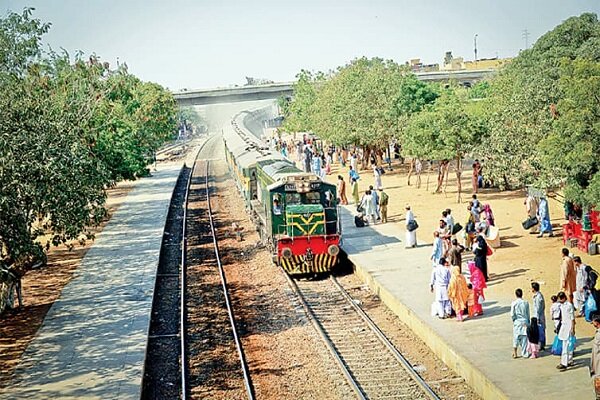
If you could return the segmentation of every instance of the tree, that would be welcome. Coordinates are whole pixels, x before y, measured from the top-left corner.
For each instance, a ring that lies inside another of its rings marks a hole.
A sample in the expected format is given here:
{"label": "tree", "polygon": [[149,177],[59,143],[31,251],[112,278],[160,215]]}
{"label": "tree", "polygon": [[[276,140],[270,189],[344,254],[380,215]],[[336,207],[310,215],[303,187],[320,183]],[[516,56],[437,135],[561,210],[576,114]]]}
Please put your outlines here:
{"label": "tree", "polygon": [[564,59],[561,68],[561,77],[558,84],[562,95],[557,107],[557,112],[550,134],[540,142],[541,158],[544,173],[538,178],[539,185],[545,187],[564,185],[566,199],[586,207],[600,205],[600,62],[579,58],[575,60]]}
{"label": "tree", "polygon": [[[142,82],[127,73],[125,67],[113,72],[94,56],[85,62],[79,53],[73,59],[66,53],[42,53],[39,41],[50,25],[31,18],[31,8],[20,14],[10,13],[0,21],[0,279],[6,278],[8,269],[16,267],[25,269],[45,259],[45,252],[50,246],[93,237],[90,228],[98,224],[106,214],[104,204],[107,187],[120,179],[142,175],[153,151],[172,135],[175,124],[175,102],[171,94],[156,84]],[[5,293],[0,293],[0,305],[4,304]],[[48,235],[45,243],[41,235]]]}
{"label": "tree", "polygon": [[535,182],[542,167],[537,144],[551,132],[554,108],[561,98],[561,90],[559,86],[560,66],[564,58],[573,60],[579,57],[600,57],[600,26],[595,14],[585,13],[578,17],[571,17],[551,31],[542,36],[531,49],[523,51],[491,81],[490,95],[487,101],[490,135],[489,140],[482,142],[476,152],[486,158],[486,175],[502,188],[520,187]]}
{"label": "tree", "polygon": [[450,88],[441,92],[441,96],[433,103],[420,112],[412,115],[402,137],[403,151],[406,155],[418,158],[435,160],[440,162],[440,169],[438,175],[438,185],[435,192],[440,192],[444,176],[447,174],[450,160],[454,160],[458,192],[457,201],[460,202],[462,189],[461,183],[462,161],[465,156],[473,151],[475,145],[486,132],[479,113],[480,109],[468,100],[468,92],[464,89]]}
{"label": "tree", "polygon": [[315,73],[306,70],[302,70],[296,76],[297,80],[293,85],[293,96],[290,102],[282,98],[279,103],[284,113],[284,120],[283,129],[292,132],[308,132],[314,129],[314,124],[313,119],[315,111],[314,109],[317,96],[318,85],[322,84],[325,79],[325,75],[319,72]]}

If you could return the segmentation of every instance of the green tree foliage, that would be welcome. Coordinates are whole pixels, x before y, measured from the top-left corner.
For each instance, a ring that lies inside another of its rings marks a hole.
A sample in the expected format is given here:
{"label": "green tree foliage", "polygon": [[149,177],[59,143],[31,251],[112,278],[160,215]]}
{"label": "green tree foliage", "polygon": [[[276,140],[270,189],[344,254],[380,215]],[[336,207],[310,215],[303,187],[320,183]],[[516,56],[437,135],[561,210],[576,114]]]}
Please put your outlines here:
{"label": "green tree foliage", "polygon": [[296,76],[297,80],[293,86],[293,98],[290,102],[283,98],[278,102],[284,114],[284,129],[291,132],[307,132],[313,130],[314,126],[313,117],[315,112],[314,108],[317,97],[318,86],[325,80],[325,75],[319,72],[315,73],[306,70],[303,70]]}
{"label": "green tree foliage", "polygon": [[[176,114],[175,102],[171,94],[156,84],[141,82],[123,69],[112,71],[93,56],[86,62],[78,54],[73,61],[67,54],[42,53],[39,40],[50,26],[31,18],[31,9],[26,9],[22,14],[10,13],[0,20],[0,262],[4,266],[18,263],[30,264],[44,257],[44,248],[73,240],[92,236],[88,228],[99,223],[105,215],[105,189],[119,179],[134,178],[144,173],[152,152],[173,134]],[[50,235],[48,242],[40,243],[41,235]]]}
{"label": "green tree foliage", "polygon": [[[462,170],[462,161],[465,156],[472,152],[478,142],[483,139],[486,132],[485,121],[481,114],[481,109],[479,105],[468,100],[468,93],[465,89],[455,88],[450,88],[442,91],[440,97],[433,103],[420,112],[413,115],[410,119],[402,137],[403,151],[406,155],[418,158],[445,162],[440,165],[445,166],[447,161],[454,160],[458,189],[458,201],[461,201],[461,189],[460,178]],[[441,180],[439,179],[436,191],[441,190]]]}
{"label": "green tree foliage", "polygon": [[491,83],[491,93],[487,101],[490,132],[489,140],[481,143],[478,151],[486,160],[486,169],[488,177],[502,187],[517,187],[535,182],[541,167],[540,155],[536,145],[550,133],[552,127],[553,109],[562,97],[559,81],[561,63],[564,58],[572,60],[580,57],[596,59],[600,53],[598,46],[600,38],[600,29],[596,14],[585,13],[578,17],[572,17],[541,37],[530,50],[525,50],[506,67],[499,74]]}
{"label": "green tree foliage", "polygon": [[408,115],[418,111],[437,97],[436,91],[430,86],[417,80],[406,68],[395,63],[377,58],[370,59],[360,58],[341,68],[323,84],[318,94],[313,111],[312,128],[319,136],[336,144],[352,144],[367,147],[383,147],[392,138],[398,136],[403,126],[403,122]]}
{"label": "green tree foliage", "polygon": [[551,132],[540,144],[541,160],[545,174],[540,177],[541,184],[545,186],[557,186],[565,183],[565,195],[568,200],[587,206],[600,204],[600,62],[583,59],[570,60],[565,59],[561,68],[561,77],[559,81],[559,87],[562,97],[558,103],[557,114]]}

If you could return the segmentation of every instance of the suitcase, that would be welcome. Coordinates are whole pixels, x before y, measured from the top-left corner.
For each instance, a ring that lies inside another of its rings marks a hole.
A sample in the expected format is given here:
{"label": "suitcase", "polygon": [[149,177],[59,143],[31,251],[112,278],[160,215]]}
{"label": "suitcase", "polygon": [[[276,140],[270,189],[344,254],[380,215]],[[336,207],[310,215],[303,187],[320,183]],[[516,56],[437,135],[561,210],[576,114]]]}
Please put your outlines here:
{"label": "suitcase", "polygon": [[588,254],[591,255],[596,255],[598,252],[598,246],[596,242],[590,241],[588,245]]}
{"label": "suitcase", "polygon": [[529,217],[528,219],[523,222],[522,223],[523,228],[526,230],[527,230],[538,224],[539,222],[537,218],[538,217]]}

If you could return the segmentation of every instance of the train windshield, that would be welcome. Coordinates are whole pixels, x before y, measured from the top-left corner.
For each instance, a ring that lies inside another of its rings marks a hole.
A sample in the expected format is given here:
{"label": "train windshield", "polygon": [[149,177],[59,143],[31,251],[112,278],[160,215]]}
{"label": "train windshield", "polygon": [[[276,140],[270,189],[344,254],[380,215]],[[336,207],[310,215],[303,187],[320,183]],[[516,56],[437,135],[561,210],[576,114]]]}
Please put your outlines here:
{"label": "train windshield", "polygon": [[285,199],[286,205],[314,204],[321,204],[320,192],[309,192],[304,194],[296,193],[285,193]]}

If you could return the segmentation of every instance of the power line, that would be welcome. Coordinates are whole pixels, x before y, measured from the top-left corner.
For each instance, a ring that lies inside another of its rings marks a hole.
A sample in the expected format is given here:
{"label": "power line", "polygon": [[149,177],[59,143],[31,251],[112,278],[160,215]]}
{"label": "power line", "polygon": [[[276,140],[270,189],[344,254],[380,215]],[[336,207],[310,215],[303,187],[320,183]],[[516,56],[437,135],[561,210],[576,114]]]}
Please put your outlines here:
{"label": "power line", "polygon": [[522,32],[522,37],[525,41],[525,50],[529,49],[528,48],[528,46],[529,38],[530,34],[527,29],[524,29]]}

